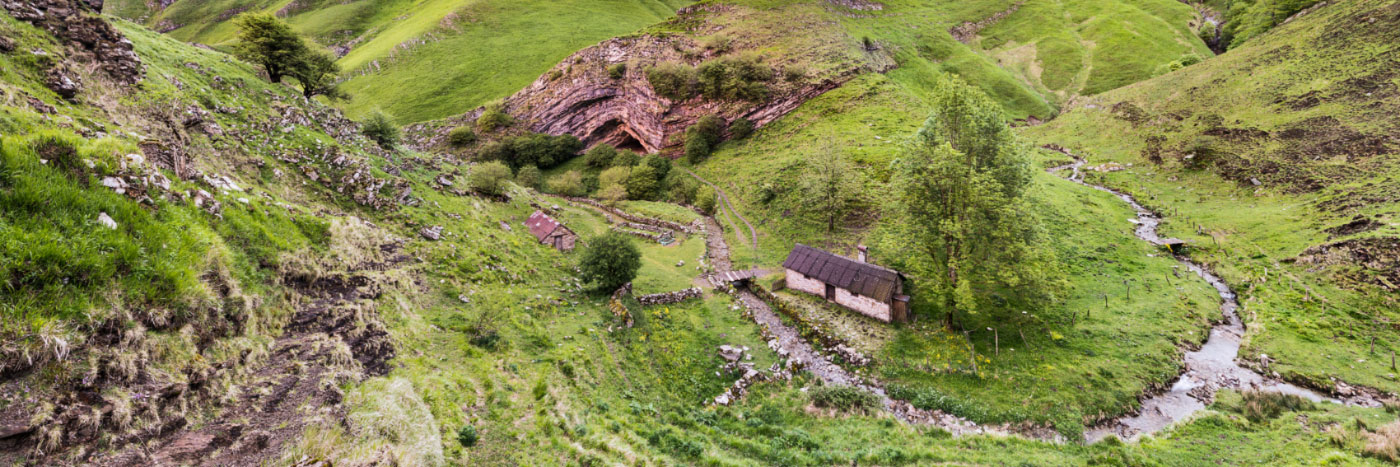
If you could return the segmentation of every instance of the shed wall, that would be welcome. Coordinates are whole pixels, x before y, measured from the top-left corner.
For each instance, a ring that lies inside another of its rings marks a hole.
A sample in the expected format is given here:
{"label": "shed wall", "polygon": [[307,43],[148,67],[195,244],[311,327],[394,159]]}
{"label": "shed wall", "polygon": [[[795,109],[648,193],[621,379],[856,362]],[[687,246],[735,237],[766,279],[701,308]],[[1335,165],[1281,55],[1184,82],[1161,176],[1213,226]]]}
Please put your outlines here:
{"label": "shed wall", "polygon": [[834,302],[865,315],[886,322],[891,322],[890,306],[887,303],[881,302],[869,297],[859,296],[852,293],[845,289],[837,288]]}
{"label": "shed wall", "polygon": [[824,297],[825,293],[825,283],[815,279],[805,277],[804,275],[788,268],[785,275],[785,281],[788,288],[805,292],[815,295]]}

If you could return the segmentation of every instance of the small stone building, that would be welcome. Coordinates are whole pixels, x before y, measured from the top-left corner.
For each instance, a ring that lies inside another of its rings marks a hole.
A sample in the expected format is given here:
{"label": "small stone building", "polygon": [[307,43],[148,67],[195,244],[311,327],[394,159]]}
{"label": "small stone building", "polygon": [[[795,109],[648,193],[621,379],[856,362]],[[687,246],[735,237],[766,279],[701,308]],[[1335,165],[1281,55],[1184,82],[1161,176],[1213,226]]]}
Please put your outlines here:
{"label": "small stone building", "polygon": [[542,211],[537,210],[528,217],[524,224],[532,235],[543,244],[550,245],[560,251],[571,251],[574,247],[578,237],[575,233]]}
{"label": "small stone building", "polygon": [[909,297],[902,293],[902,275],[896,271],[866,262],[866,251],[863,245],[856,260],[797,243],[783,264],[786,271],[785,283],[788,288],[820,296],[861,314],[886,322],[907,322],[909,317],[908,308]]}

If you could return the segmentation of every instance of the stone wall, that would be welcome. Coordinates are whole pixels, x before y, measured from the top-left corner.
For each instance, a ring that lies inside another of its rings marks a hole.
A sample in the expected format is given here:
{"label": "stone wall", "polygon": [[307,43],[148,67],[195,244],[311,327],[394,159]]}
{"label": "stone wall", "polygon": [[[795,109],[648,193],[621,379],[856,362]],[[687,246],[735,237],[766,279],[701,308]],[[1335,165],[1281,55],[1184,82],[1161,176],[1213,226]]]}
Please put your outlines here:
{"label": "stone wall", "polygon": [[689,288],[681,290],[640,296],[635,298],[639,303],[645,306],[675,303],[691,299],[699,298],[702,294],[702,290],[698,288]]}
{"label": "stone wall", "polygon": [[835,302],[845,307],[862,314],[885,322],[891,322],[890,304],[880,302],[872,298],[854,294],[844,289],[836,288]]}
{"label": "stone wall", "polygon": [[788,288],[801,291],[822,297],[825,297],[825,283],[813,278],[809,278],[802,274],[789,269],[785,273],[785,281]]}

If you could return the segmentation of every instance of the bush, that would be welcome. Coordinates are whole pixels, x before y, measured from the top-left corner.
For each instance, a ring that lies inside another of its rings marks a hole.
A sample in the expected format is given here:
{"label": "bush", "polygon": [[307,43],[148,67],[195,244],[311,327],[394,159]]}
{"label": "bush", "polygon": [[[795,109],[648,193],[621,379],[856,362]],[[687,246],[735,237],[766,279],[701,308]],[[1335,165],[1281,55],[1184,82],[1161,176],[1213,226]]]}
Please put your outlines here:
{"label": "bush", "polygon": [[610,78],[615,79],[620,79],[624,77],[627,69],[626,63],[620,63],[609,66],[607,69]]}
{"label": "bush", "polygon": [[658,95],[674,101],[682,101],[694,96],[697,83],[696,71],[693,67],[675,63],[661,63],[646,69],[646,76],[649,83]]}
{"label": "bush", "polygon": [[716,115],[707,115],[700,118],[697,123],[687,128],[685,135],[685,154],[687,161],[693,164],[700,162],[709,156],[715,146],[720,142],[722,133],[724,129],[724,121]]}
{"label": "bush", "polygon": [[532,133],[501,141],[494,141],[483,144],[477,153],[479,160],[491,160],[504,162],[514,169],[532,165],[542,169],[551,168],[574,157],[583,144],[576,137],[569,135],[550,136],[538,133]]}
{"label": "bush", "polygon": [[603,169],[611,166],[618,151],[612,145],[605,143],[600,143],[589,149],[584,155],[584,162],[587,167],[597,169]]}
{"label": "bush", "polygon": [[732,45],[732,39],[726,35],[717,35],[708,38],[703,41],[702,45],[705,49],[713,51],[716,54],[723,54],[729,51]]}
{"label": "bush", "polygon": [[617,150],[611,162],[611,167],[631,167],[636,165],[640,162],[641,158],[637,153],[629,150]]}
{"label": "bush", "polygon": [[473,447],[479,440],[479,435],[475,427],[471,425],[463,425],[457,432],[457,439],[463,447]]}
{"label": "bush", "polygon": [[612,185],[617,185],[624,184],[630,176],[632,167],[624,166],[619,167],[613,167],[606,170],[599,174],[598,179],[598,183],[600,187],[606,187]]}
{"label": "bush", "polygon": [[697,191],[699,187],[699,183],[688,176],[677,173],[671,178],[669,193],[669,197],[670,201],[681,204],[692,204],[695,200]]}
{"label": "bush", "polygon": [[731,139],[743,139],[751,135],[755,128],[754,123],[746,118],[738,118],[730,124],[729,128],[731,135]]}
{"label": "bush", "polygon": [[707,98],[715,100],[741,100],[758,101],[767,97],[768,90],[764,82],[769,81],[774,77],[774,70],[755,55],[740,57],[728,57],[710,60],[703,63],[697,68],[697,85],[699,92]]}
{"label": "bush", "polygon": [[565,196],[582,196],[587,193],[580,172],[576,171],[571,171],[551,178],[547,183],[547,190],[553,193]]}
{"label": "bush", "polygon": [[527,134],[510,139],[511,156],[505,160],[513,167],[522,167],[528,165],[535,165],[542,168],[547,168],[555,166],[572,158],[582,147],[582,142],[575,137],[569,134],[554,136],[538,133]]}
{"label": "bush", "polygon": [[513,124],[513,119],[506,113],[502,109],[501,104],[497,103],[488,105],[476,122],[477,129],[482,132],[490,132],[502,128],[508,127]]}
{"label": "bush", "polygon": [[688,135],[685,142],[684,150],[684,154],[687,161],[692,164],[698,164],[709,156],[712,150],[708,143],[702,138],[696,138]]}
{"label": "bush", "polygon": [[670,159],[654,154],[649,154],[641,159],[641,164],[648,166],[655,170],[657,180],[664,180],[670,173],[672,167],[672,163]]}
{"label": "bush", "polygon": [[379,110],[375,110],[362,124],[362,132],[365,136],[374,141],[383,149],[391,149],[398,144],[400,136],[400,130],[393,122],[390,116]]}
{"label": "bush", "polygon": [[498,161],[492,161],[474,165],[468,179],[469,188],[479,193],[490,195],[500,195],[504,193],[506,186],[506,181],[510,178],[511,174],[509,167]]}
{"label": "bush", "polygon": [[641,164],[633,168],[626,182],[626,189],[628,198],[636,200],[651,200],[656,198],[660,191],[660,177],[658,177],[657,170],[649,165]]}
{"label": "bush", "polygon": [[716,204],[716,194],[713,188],[706,185],[698,187],[695,197],[695,206],[707,215],[713,215]]}
{"label": "bush", "polygon": [[610,184],[612,185],[607,185],[600,189],[597,195],[599,199],[610,205],[614,205],[622,200],[626,200],[628,196],[626,188],[620,184]]}
{"label": "bush", "polygon": [[880,405],[879,397],[870,392],[848,386],[824,386],[810,391],[810,400],[816,407],[834,409],[845,412],[867,412],[878,409]]}
{"label": "bush", "polygon": [[789,82],[797,82],[805,79],[808,73],[807,69],[803,65],[793,64],[783,68],[783,78]]}
{"label": "bush", "polygon": [[543,176],[540,170],[535,165],[526,165],[518,170],[516,177],[516,182],[519,186],[535,189],[539,189]]}
{"label": "bush", "polygon": [[584,282],[594,284],[599,290],[611,291],[633,280],[641,264],[641,255],[639,249],[629,237],[617,232],[608,232],[593,239],[587,244],[581,257],[579,268]]}
{"label": "bush", "polygon": [[475,131],[471,128],[463,126],[455,128],[448,133],[447,138],[448,144],[453,147],[464,147],[472,144],[476,142],[477,138]]}

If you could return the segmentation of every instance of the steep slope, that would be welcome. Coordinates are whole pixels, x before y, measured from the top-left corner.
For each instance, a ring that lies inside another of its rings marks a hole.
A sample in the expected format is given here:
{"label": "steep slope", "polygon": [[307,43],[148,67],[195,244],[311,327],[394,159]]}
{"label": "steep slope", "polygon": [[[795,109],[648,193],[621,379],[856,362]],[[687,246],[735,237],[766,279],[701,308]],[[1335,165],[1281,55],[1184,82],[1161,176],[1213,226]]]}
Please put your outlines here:
{"label": "steep slope", "polygon": [[233,43],[236,33],[231,18],[244,11],[275,12],[300,32],[336,53],[345,72],[344,88],[357,98],[345,105],[346,112],[357,117],[379,107],[405,123],[455,115],[516,91],[567,55],[597,41],[628,33],[665,19],[688,0],[595,0],[582,2],[465,0],[391,1],[362,0],[347,2],[304,0],[232,0],[212,2],[190,0],[172,1],[122,0],[107,3],[106,12],[136,21],[180,39],[224,49]]}
{"label": "steep slope", "polygon": [[1233,283],[1250,284],[1242,290],[1248,334],[1247,359],[1295,380],[1344,393],[1349,389],[1336,380],[1394,391],[1398,386],[1387,354],[1400,347],[1400,336],[1391,324],[1396,320],[1397,215],[1400,211],[1394,180],[1400,172],[1400,129],[1393,117],[1400,108],[1395,71],[1399,60],[1400,3],[1347,1],[1321,4],[1218,58],[1080,102],[1058,120],[1026,132],[1041,143],[1061,145],[1095,164],[1115,162],[1127,170],[1097,174],[1098,179],[1135,194],[1167,216],[1166,232],[1190,240],[1209,263]]}

